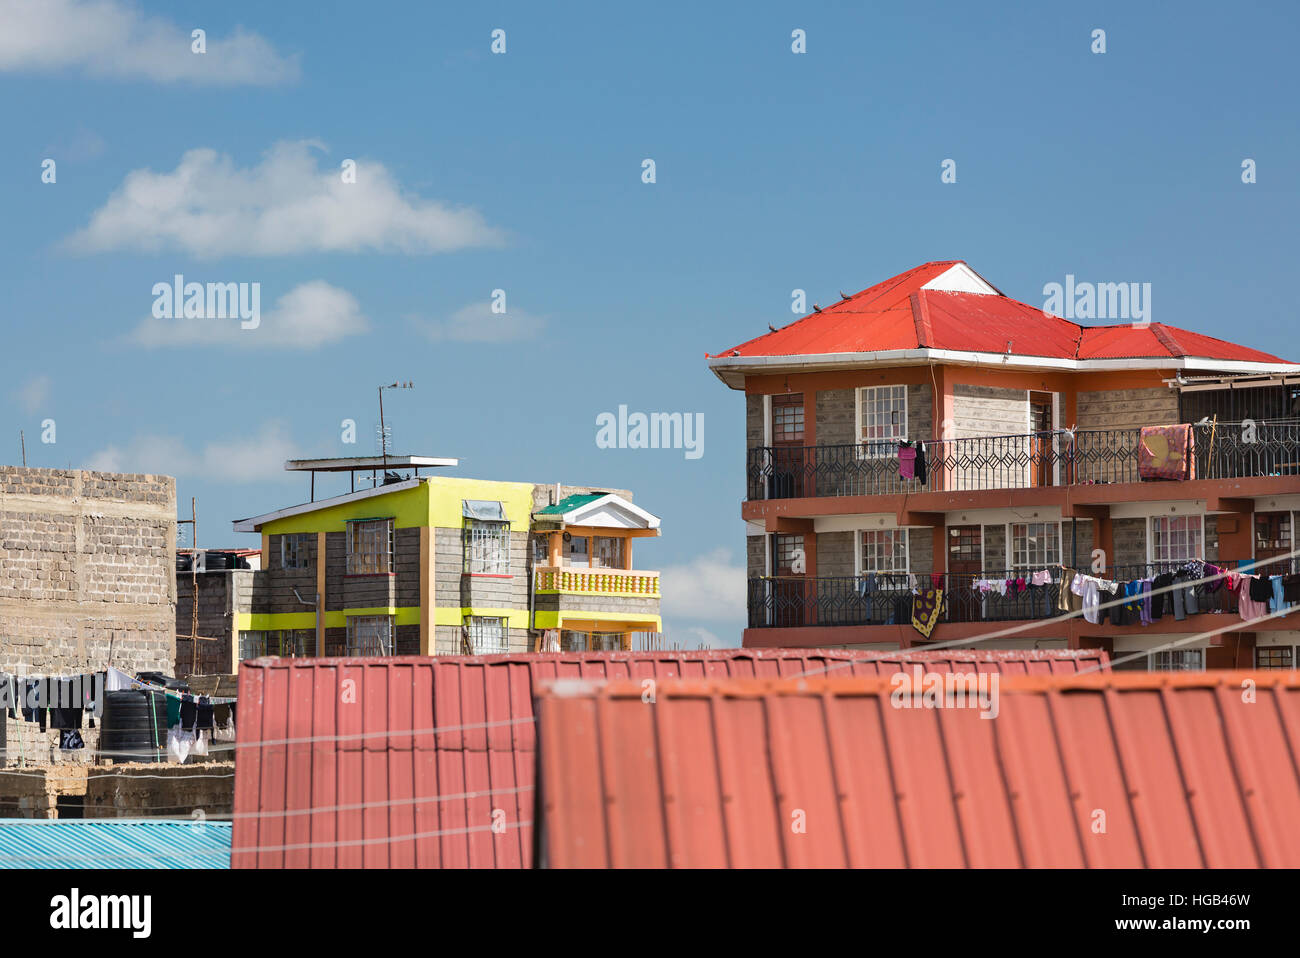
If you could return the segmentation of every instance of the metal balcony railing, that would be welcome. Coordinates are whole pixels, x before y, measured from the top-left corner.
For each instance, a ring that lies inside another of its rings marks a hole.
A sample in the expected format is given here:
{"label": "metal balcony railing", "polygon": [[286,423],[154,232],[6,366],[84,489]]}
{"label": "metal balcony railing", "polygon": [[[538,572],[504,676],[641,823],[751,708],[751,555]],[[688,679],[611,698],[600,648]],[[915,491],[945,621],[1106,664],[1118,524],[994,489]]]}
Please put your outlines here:
{"label": "metal balcony railing", "polygon": [[[834,496],[881,495],[923,491],[998,490],[1082,484],[1138,482],[1139,428],[1045,432],[920,441],[926,460],[926,480],[901,478],[897,452],[882,452],[879,444],[842,444],[751,447],[747,452],[747,497],[752,500]],[[1300,422],[1195,424],[1195,478],[1241,478],[1257,476],[1300,475]]]}
{"label": "metal balcony railing", "polygon": [[[940,588],[944,594],[943,623],[1018,621],[1044,619],[1062,615],[1058,603],[1060,594],[1059,569],[1052,572],[1057,581],[1037,587],[1028,583],[1032,570],[990,570],[976,574],[871,574],[860,576],[794,577],[754,577],[748,582],[748,623],[750,628],[785,628],[811,626],[909,625],[914,583],[918,589]],[[1111,567],[1098,577],[1125,582],[1177,571],[1184,562]],[[1237,597],[1224,587],[1200,590],[1197,612],[1237,612]],[[1300,572],[1300,559],[1260,567],[1272,575]],[[998,591],[982,591],[974,587],[978,579],[1005,583],[1005,595]],[[1214,564],[1227,569],[1249,564],[1244,560],[1218,560]],[[1103,601],[1114,600],[1118,595],[1104,595]]]}

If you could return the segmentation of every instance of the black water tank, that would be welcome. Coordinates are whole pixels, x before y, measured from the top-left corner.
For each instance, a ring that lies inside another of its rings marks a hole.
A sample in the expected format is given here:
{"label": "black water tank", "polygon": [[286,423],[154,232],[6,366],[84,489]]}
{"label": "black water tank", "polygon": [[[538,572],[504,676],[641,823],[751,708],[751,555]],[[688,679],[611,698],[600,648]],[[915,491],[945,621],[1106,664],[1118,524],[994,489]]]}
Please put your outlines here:
{"label": "black water tank", "polygon": [[104,758],[117,762],[148,762],[161,760],[165,754],[167,727],[166,695],[159,691],[130,689],[106,692],[101,724],[100,751]]}

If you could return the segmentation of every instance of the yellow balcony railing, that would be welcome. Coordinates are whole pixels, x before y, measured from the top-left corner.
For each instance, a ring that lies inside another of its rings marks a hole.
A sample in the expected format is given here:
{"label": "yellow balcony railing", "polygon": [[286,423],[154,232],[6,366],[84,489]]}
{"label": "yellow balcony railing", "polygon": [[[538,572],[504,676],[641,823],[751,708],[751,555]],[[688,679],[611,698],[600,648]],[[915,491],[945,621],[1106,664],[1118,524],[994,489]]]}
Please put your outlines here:
{"label": "yellow balcony railing", "polygon": [[564,593],[637,597],[660,597],[659,572],[585,568],[579,567],[537,567],[535,571],[535,588],[538,593]]}

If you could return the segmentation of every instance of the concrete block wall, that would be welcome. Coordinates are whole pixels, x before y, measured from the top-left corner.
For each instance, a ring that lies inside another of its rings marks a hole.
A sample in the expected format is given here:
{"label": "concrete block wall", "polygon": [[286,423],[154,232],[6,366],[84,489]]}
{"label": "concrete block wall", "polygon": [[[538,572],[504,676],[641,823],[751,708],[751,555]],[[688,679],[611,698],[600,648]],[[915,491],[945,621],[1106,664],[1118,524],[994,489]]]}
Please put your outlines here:
{"label": "concrete block wall", "polygon": [[[33,674],[71,674],[100,670],[111,664],[126,671],[150,670],[171,671],[175,660],[175,568],[176,508],[174,479],[163,476],[0,466],[0,670]],[[24,728],[20,737],[12,722],[6,730],[11,759],[19,740],[47,761],[54,733],[40,734],[35,724]]]}
{"label": "concrete block wall", "polygon": [[[232,644],[237,642],[236,630],[237,614],[252,612],[253,580],[262,573],[255,570],[216,570],[201,573],[178,572],[176,578],[177,595],[176,616],[176,654],[173,674],[179,677],[195,674],[217,674],[229,672],[232,666]],[[196,583],[198,588],[198,634],[207,638],[198,640],[198,658],[196,663],[189,635],[193,627],[193,590]]]}
{"label": "concrete block wall", "polygon": [[1175,423],[1179,421],[1178,392],[1165,387],[1155,388],[1080,392],[1077,397],[1077,428],[1081,430],[1106,429],[1131,429],[1143,426]]}

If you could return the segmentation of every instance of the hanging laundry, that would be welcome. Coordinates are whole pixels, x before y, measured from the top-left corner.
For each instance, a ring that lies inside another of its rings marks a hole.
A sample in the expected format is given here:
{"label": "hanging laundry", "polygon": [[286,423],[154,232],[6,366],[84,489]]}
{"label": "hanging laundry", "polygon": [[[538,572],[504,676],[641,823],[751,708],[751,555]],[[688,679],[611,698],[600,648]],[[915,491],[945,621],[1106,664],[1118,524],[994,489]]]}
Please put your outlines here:
{"label": "hanging laundry", "polygon": [[1186,480],[1195,478],[1193,427],[1189,424],[1146,426],[1141,428],[1138,450],[1138,468],[1140,480]]}
{"label": "hanging laundry", "polygon": [[897,451],[899,462],[899,474],[901,479],[910,480],[916,478],[916,471],[917,449],[906,442],[900,442]]}
{"label": "hanging laundry", "polygon": [[927,469],[927,458],[925,448],[923,444],[918,444],[915,466],[915,475],[916,479],[920,485],[927,485],[928,478]]}
{"label": "hanging laundry", "polygon": [[80,732],[75,729],[65,729],[60,732],[60,743],[59,748],[62,750],[72,750],[84,748],[85,744]]}
{"label": "hanging laundry", "polygon": [[1259,579],[1258,575],[1241,575],[1238,587],[1238,606],[1240,618],[1244,621],[1250,621],[1267,615],[1267,605],[1254,598],[1255,586]]}
{"label": "hanging laundry", "polygon": [[936,589],[928,589],[919,592],[913,599],[911,620],[915,629],[926,638],[929,638],[938,622],[943,610],[943,591]]}

